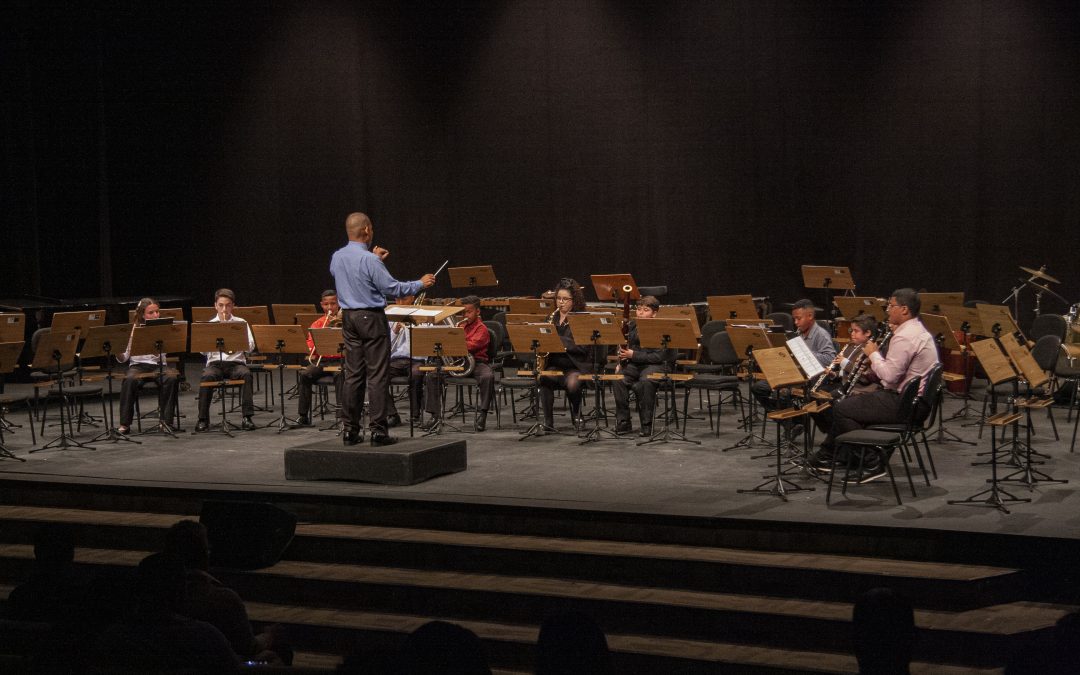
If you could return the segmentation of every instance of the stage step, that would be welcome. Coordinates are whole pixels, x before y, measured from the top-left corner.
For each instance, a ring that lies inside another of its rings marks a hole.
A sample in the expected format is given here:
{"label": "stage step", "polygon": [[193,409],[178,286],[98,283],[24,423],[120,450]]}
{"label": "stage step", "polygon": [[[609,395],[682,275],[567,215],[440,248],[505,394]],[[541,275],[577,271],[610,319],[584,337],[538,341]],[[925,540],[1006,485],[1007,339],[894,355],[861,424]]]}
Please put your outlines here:
{"label": "stage step", "polygon": [[[710,644],[715,635],[747,649],[826,652],[837,653],[849,650],[851,604],[796,599],[682,590],[546,578],[286,561],[256,572],[218,571],[220,578],[248,601],[252,619],[296,624],[295,641],[306,650],[333,651],[353,642],[347,634],[334,638],[322,630],[327,616],[408,616],[418,624],[432,617],[487,625],[484,619],[496,620],[501,625],[524,625],[558,609],[575,609],[594,616],[609,634],[644,635],[680,642]],[[988,667],[1000,664],[1015,645],[1013,641],[1048,628],[1072,608],[1034,603],[1018,602],[959,612],[919,609],[916,613],[921,659]],[[116,569],[133,567],[146,551],[79,548],[76,555],[79,563]],[[33,548],[27,544],[0,544],[0,573],[6,581],[29,569]],[[254,613],[253,605],[287,612],[286,618]],[[358,598],[366,611],[355,612]],[[351,630],[371,630],[366,623]]]}

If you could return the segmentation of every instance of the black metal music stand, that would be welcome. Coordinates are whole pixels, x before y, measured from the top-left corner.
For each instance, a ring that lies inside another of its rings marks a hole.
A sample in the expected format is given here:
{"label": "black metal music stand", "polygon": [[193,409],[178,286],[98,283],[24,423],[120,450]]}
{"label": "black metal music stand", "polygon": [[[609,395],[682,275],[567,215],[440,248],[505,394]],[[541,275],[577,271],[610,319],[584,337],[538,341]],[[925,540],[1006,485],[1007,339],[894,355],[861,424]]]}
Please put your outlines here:
{"label": "black metal music stand", "polygon": [[594,314],[572,314],[568,317],[573,335],[590,335],[589,339],[592,344],[593,368],[591,379],[594,389],[593,427],[584,436],[579,445],[605,440],[618,439],[618,434],[610,429],[600,426],[600,412],[603,408],[602,389],[606,378],[613,380],[623,376],[617,373],[609,378],[603,372],[603,365],[601,361],[601,355],[604,350],[599,349],[600,344],[606,347],[622,344],[624,340],[620,327],[621,320],[612,315]]}
{"label": "black metal music stand", "polygon": [[[249,339],[248,323],[243,321],[191,323],[190,350],[204,355],[217,353],[219,361],[223,360],[225,353],[244,352],[252,349]],[[230,380],[223,379],[216,382],[200,382],[200,388],[218,389],[221,396],[221,422],[210,426],[209,431],[215,430],[232,437],[231,430],[239,430],[240,426],[228,421],[225,391],[226,387],[247,386],[243,379]]]}
{"label": "black metal music stand", "polygon": [[122,441],[137,444],[141,442],[119,433],[115,426],[113,394],[113,370],[115,358],[113,351],[114,345],[126,345],[133,329],[132,324],[118,324],[106,326],[94,326],[89,330],[88,335],[80,351],[80,358],[84,359],[104,356],[106,367],[106,378],[109,402],[107,410],[106,430],[89,441],[90,443],[99,442],[118,442]]}
{"label": "black metal music stand", "polygon": [[411,354],[432,358],[435,366],[421,366],[421,372],[434,372],[438,414],[424,435],[440,435],[444,429],[461,433],[470,433],[447,422],[443,413],[443,374],[451,368],[461,369],[460,365],[444,367],[443,357],[462,357],[468,354],[463,328],[446,326],[416,326],[410,334]]}
{"label": "black metal music stand", "polygon": [[745,436],[734,444],[721,449],[722,452],[742,447],[751,448],[755,447],[755,440],[765,443],[764,427],[761,435],[754,433],[757,421],[756,398],[753,394],[753,385],[755,381],[755,370],[757,366],[755,355],[755,350],[772,348],[764,328],[732,325],[727,325],[727,333],[731,339],[733,348],[738,353],[744,353],[747,357],[746,373],[747,371],[750,404],[748,414],[743,418],[742,426],[747,432]]}
{"label": "black metal music stand", "polygon": [[[536,422],[520,434],[519,441],[530,437],[562,433],[544,424],[539,401],[540,380],[544,376],[562,376],[562,371],[550,371],[542,369],[539,362],[540,354],[565,353],[565,348],[555,326],[550,323],[531,323],[529,324],[507,324],[512,349],[520,352],[531,351],[533,356],[533,368],[531,374],[534,379],[533,387],[530,389],[532,405],[536,411]],[[528,344],[527,350],[521,348]]]}
{"label": "black metal music stand", "polygon": [[[161,405],[161,395],[165,386],[164,381],[167,353],[183,353],[187,351],[188,333],[188,323],[184,321],[171,321],[167,319],[161,319],[162,323],[154,323],[136,327],[132,339],[132,353],[143,353],[158,354],[156,375],[159,392],[157,410],[157,423],[152,427],[143,431],[139,435],[163,434],[176,439],[176,433],[184,430],[177,428],[173,428],[169,421],[173,411],[165,411]],[[174,397],[178,406],[178,391]]]}
{"label": "black metal music stand", "polygon": [[277,353],[277,364],[263,367],[275,369],[279,372],[279,392],[280,414],[277,418],[262,426],[266,428],[276,426],[279,434],[291,428],[296,428],[299,424],[299,419],[287,417],[285,406],[286,392],[284,385],[284,373],[286,369],[299,370],[301,365],[285,365],[285,354],[305,354],[309,352],[306,339],[306,329],[297,325],[280,324],[282,325],[252,325],[251,328],[254,335],[257,347],[261,351],[266,352],[271,349]]}
{"label": "black metal music stand", "polygon": [[[65,449],[80,448],[78,449],[97,450],[91,446],[74,440],[74,426],[66,412],[67,403],[63,388],[63,377],[64,369],[74,364],[75,352],[79,339],[77,331],[70,330],[63,332],[49,332],[41,340],[30,367],[48,371],[53,369],[53,363],[58,377],[57,382],[60,405],[60,436],[39,447],[28,451],[32,453],[53,448]],[[65,431],[65,422],[68,426]]]}
{"label": "black metal music stand", "polygon": [[[670,348],[681,349],[692,349],[697,347],[698,341],[692,322],[687,319],[650,318],[636,320],[640,346],[665,350]],[[676,441],[693,443],[700,445],[700,441],[690,439],[678,430],[678,421],[677,416],[674,431],[671,427],[672,412],[677,410],[677,399],[675,393],[675,381],[680,380],[690,380],[693,374],[671,374],[669,364],[665,364],[664,371],[657,377],[649,377],[658,381],[660,390],[665,394],[665,409],[663,415],[663,425],[646,440],[637,443],[638,446],[656,442]]]}
{"label": "black metal music stand", "polygon": [[[320,363],[324,368],[324,372],[330,372],[336,368],[336,372],[340,371],[343,379],[345,363],[343,355],[344,351],[343,329],[339,327],[308,329],[314,344],[316,354],[326,355],[332,353],[337,354],[337,359],[333,359],[337,366],[327,366]],[[338,414],[332,423],[324,427],[320,427],[318,431],[335,431],[338,436],[344,432],[344,423],[341,410],[341,401],[338,400],[339,408]]]}

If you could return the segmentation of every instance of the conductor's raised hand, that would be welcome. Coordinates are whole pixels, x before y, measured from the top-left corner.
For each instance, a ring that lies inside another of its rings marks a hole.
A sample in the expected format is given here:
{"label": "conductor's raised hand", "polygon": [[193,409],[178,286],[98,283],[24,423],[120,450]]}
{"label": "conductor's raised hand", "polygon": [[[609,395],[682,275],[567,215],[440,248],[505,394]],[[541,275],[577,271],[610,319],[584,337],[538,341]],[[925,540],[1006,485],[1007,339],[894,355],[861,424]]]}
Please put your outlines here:
{"label": "conductor's raised hand", "polygon": [[372,249],[372,253],[374,254],[382,260],[385,260],[389,255],[389,251],[381,246],[374,246]]}
{"label": "conductor's raised hand", "polygon": [[436,278],[434,274],[424,274],[421,280],[424,288],[429,288],[433,286],[436,282]]}

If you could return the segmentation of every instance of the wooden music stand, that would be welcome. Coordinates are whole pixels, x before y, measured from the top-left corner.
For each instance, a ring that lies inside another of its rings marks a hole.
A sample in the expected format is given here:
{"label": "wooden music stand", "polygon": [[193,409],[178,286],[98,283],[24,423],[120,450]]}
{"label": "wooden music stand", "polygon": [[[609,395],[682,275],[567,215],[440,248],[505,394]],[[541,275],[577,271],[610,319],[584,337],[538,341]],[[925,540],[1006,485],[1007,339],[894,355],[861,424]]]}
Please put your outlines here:
{"label": "wooden music stand", "polygon": [[24,340],[25,336],[25,316],[21,313],[6,313],[0,312],[0,343],[10,343]]}
{"label": "wooden music stand", "polygon": [[[746,367],[748,384],[752,389],[756,376],[756,360],[755,355],[757,351],[774,348],[767,330],[759,326],[728,325],[726,331],[730,337],[734,351],[747,360]],[[723,452],[740,447],[753,448],[756,440],[765,441],[764,434],[764,422],[762,435],[755,434],[754,430],[758,417],[756,406],[756,397],[750,396],[750,404],[749,413],[743,420],[741,426],[748,432],[745,436],[734,444],[721,449]]]}
{"label": "wooden music stand", "polygon": [[997,326],[1001,334],[1012,333],[1018,333],[1022,334],[1011,314],[1008,307],[1003,305],[980,304],[976,304],[976,309],[979,315],[983,330],[985,335],[997,335],[993,328]]}
{"label": "wooden music stand", "polygon": [[87,311],[58,312],[53,315],[51,330],[55,332],[78,331],[80,340],[85,339],[91,327],[104,325],[106,314],[105,310],[91,310]]}
{"label": "wooden music stand", "polygon": [[924,292],[919,294],[921,306],[921,312],[927,312],[935,314],[943,314],[941,306],[963,306],[964,300],[964,292]]}
{"label": "wooden music stand", "polygon": [[276,369],[279,373],[279,390],[280,416],[264,425],[264,429],[277,425],[277,433],[299,426],[299,419],[287,417],[285,406],[284,373],[285,369],[298,370],[303,366],[297,365],[285,365],[284,354],[308,354],[307,329],[302,326],[291,324],[260,325],[256,324],[251,326],[258,350],[263,353],[277,352],[277,364],[265,364],[263,368],[272,370]]}
{"label": "wooden music stand", "polygon": [[272,303],[270,307],[273,318],[274,325],[295,325],[297,315],[311,313],[313,312],[314,305],[309,303],[305,304]]}
{"label": "wooden music stand", "polygon": [[[0,383],[2,383],[3,376],[14,371],[18,364],[18,360],[25,345],[25,341],[11,341],[7,342],[0,342]],[[19,425],[9,424],[6,418],[0,418],[0,458],[8,458],[26,462],[24,458],[17,457],[4,443],[3,434],[5,430],[10,430]],[[32,434],[34,433],[33,407],[28,404],[29,424]],[[36,445],[36,436],[32,441]]]}
{"label": "wooden music stand", "polygon": [[191,314],[192,322],[195,323],[208,322],[216,316],[217,314],[215,307],[193,306],[191,309]]}
{"label": "wooden music stand", "polygon": [[629,296],[631,300],[640,300],[641,294],[631,274],[625,273],[623,274],[595,274],[590,277],[597,299],[601,301],[613,301],[619,303],[624,303],[624,286],[631,286]]}
{"label": "wooden music stand", "polygon": [[729,322],[736,321],[753,321],[760,319],[751,294],[742,294],[744,295],[707,296],[710,320],[721,320]]}
{"label": "wooden music stand", "polygon": [[990,331],[984,328],[979,311],[974,308],[957,305],[940,305],[940,314],[945,316],[949,319],[950,325],[959,327],[960,331],[968,335],[987,336],[991,334]]}
{"label": "wooden music stand", "polygon": [[508,314],[534,314],[538,315],[549,316],[555,308],[555,303],[554,299],[540,298],[508,298],[508,305],[509,307]]}
{"label": "wooden music stand", "polygon": [[849,268],[845,266],[827,266],[801,265],[805,288],[824,289],[826,296],[826,302],[824,306],[830,318],[835,318],[835,312],[832,295],[834,290],[847,291],[854,291],[855,285]]}
{"label": "wooden music stand", "polygon": [[[693,322],[685,318],[651,318],[635,320],[641,347],[659,349],[695,349],[699,345]],[[663,415],[663,426],[651,435],[649,439],[637,443],[638,446],[655,442],[667,442],[671,440],[700,444],[700,441],[690,439],[678,430],[678,423],[671,429],[671,417],[678,414],[674,381],[686,381],[693,378],[693,374],[670,374],[666,365],[664,371],[651,378],[659,381],[660,389],[665,392],[665,409]]]}
{"label": "wooden music stand", "polygon": [[492,265],[480,265],[482,266],[459,267],[447,269],[450,279],[452,288],[469,288],[492,287],[499,286]]}
{"label": "wooden music stand", "polygon": [[249,324],[270,325],[270,319],[269,308],[265,305],[258,305],[256,306],[234,307],[233,312],[233,316],[244,319]]}
{"label": "wooden music stand", "polygon": [[548,315],[532,314],[511,314],[509,313],[505,315],[506,317],[506,324],[516,324],[539,323],[547,322],[548,318]]}
{"label": "wooden music stand", "polygon": [[[770,388],[775,389],[805,384],[807,375],[800,369],[788,346],[754,350],[753,354]],[[815,489],[801,486],[786,478],[781,471],[782,459],[782,423],[807,414],[806,411],[794,409],[772,411],[768,417],[777,423],[777,439],[775,449],[775,468],[773,476],[765,476],[766,480],[753,488],[737,490],[741,494],[764,494],[772,496],[778,496],[786,502],[788,492],[812,491]]]}
{"label": "wooden music stand", "polygon": [[441,434],[444,428],[459,432],[468,433],[445,421],[442,411],[443,405],[442,394],[443,372],[463,369],[459,366],[444,367],[443,357],[463,357],[469,354],[467,347],[463,328],[446,326],[414,326],[410,333],[410,358],[416,356],[431,357],[435,366],[421,366],[421,371],[435,372],[438,415],[424,436]]}
{"label": "wooden music stand", "polygon": [[[184,321],[183,310],[182,308],[159,308],[159,314],[160,318],[172,318],[175,322]],[[128,310],[128,325],[135,323],[135,309]]]}
{"label": "wooden music stand", "polygon": [[837,296],[832,300],[839,309],[841,315],[846,319],[851,320],[860,314],[867,314],[880,322],[886,320],[886,312],[878,298],[867,296]]}
{"label": "wooden music stand", "polygon": [[[963,371],[967,373],[968,350],[964,348],[956,338],[950,322],[947,316],[920,312],[919,318],[940,347],[951,352],[959,352],[963,354]],[[942,406],[938,405],[937,410],[938,423],[937,440],[940,443],[947,441],[958,442],[971,445],[976,445],[976,443],[961,438],[944,427],[944,417]],[[963,379],[965,375],[959,374],[955,377]],[[942,396],[940,391],[933,394],[938,397]],[[929,420],[929,424],[933,425],[933,420]]]}
{"label": "wooden music stand", "polygon": [[[241,321],[233,322],[208,322],[191,324],[190,349],[193,353],[210,354],[217,353],[219,361],[227,352],[245,352],[249,351],[248,330],[248,323]],[[223,379],[216,382],[201,382],[199,386],[211,389],[218,388],[221,394],[221,422],[211,427],[229,436],[233,436],[229,428],[238,429],[238,426],[228,421],[224,391],[226,387],[245,386],[244,379]]]}
{"label": "wooden music stand", "polygon": [[309,327],[319,319],[325,316],[325,314],[306,312],[298,312],[293,315],[293,324],[305,327]]}
{"label": "wooden music stand", "polygon": [[507,324],[512,350],[521,353],[533,353],[533,369],[529,371],[519,371],[518,375],[533,376],[535,385],[530,389],[532,407],[538,411],[536,422],[520,435],[519,440],[534,436],[542,436],[548,433],[559,433],[555,428],[545,426],[539,411],[539,396],[540,378],[544,376],[557,377],[563,374],[560,370],[544,370],[539,367],[539,354],[565,353],[565,348],[555,326],[547,322],[532,324]]}
{"label": "wooden music stand", "polygon": [[113,367],[116,353],[123,353],[133,329],[132,324],[114,324],[116,325],[95,326],[91,328],[86,339],[83,343],[79,353],[80,360],[104,356],[106,363],[106,376],[109,404],[107,409],[106,430],[89,442],[115,442],[123,441],[139,444],[140,442],[117,432],[114,426],[113,378]]}
{"label": "wooden music stand", "polygon": [[612,346],[622,344],[625,339],[621,330],[621,320],[609,314],[589,314],[571,313],[568,318],[574,336],[589,336],[589,341],[593,346],[592,352],[594,357],[592,379],[594,387],[594,402],[593,427],[583,438],[579,445],[606,439],[618,439],[618,434],[611,430],[600,426],[600,412],[604,409],[602,403],[603,381],[621,379],[622,374],[606,375],[602,372],[602,365],[599,360],[601,351],[599,345]]}
{"label": "wooden music stand", "polygon": [[314,343],[316,353],[325,356],[332,354],[336,354],[339,358],[343,358],[344,348],[343,329],[339,327],[325,328],[309,329],[308,332],[311,336]]}
{"label": "wooden music stand", "polygon": [[61,332],[52,330],[40,339],[31,364],[31,368],[55,372],[58,376],[56,381],[60,400],[60,435],[42,446],[28,451],[31,453],[56,447],[60,449],[78,448],[94,450],[92,446],[76,441],[70,433],[71,425],[65,414],[67,404],[63,388],[63,371],[74,365],[79,337],[79,332],[74,329]]}
{"label": "wooden music stand", "polygon": [[[690,321],[692,329],[696,339],[701,338],[701,333],[696,310],[693,306],[687,305],[663,305],[658,312],[656,318],[671,319],[684,319]],[[696,343],[691,349],[697,349],[701,346]]]}
{"label": "wooden music stand", "polygon": [[[186,353],[188,346],[188,324],[184,321],[166,324],[136,326],[132,335],[131,354],[151,354]],[[159,399],[158,414],[158,424],[153,428],[143,431],[140,435],[160,433],[174,437],[179,428],[174,429],[167,421],[173,412],[161,409]],[[165,362],[159,359],[158,370],[158,386],[164,386]]]}

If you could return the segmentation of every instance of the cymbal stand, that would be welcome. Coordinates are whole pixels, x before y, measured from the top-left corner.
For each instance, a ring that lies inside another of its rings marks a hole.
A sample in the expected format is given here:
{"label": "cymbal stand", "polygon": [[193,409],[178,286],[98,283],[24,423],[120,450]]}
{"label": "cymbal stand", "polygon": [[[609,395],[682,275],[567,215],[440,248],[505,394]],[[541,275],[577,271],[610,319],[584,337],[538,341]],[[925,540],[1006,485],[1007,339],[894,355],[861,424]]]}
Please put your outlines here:
{"label": "cymbal stand", "polygon": [[106,377],[109,403],[108,408],[108,418],[106,421],[107,430],[90,440],[91,443],[100,441],[105,442],[115,442],[123,441],[141,445],[141,442],[119,433],[114,425],[115,420],[114,416],[113,385],[113,365],[111,347],[111,341],[107,340],[102,343],[102,348],[105,353],[106,361]]}
{"label": "cymbal stand", "polygon": [[[75,440],[73,433],[74,426],[69,414],[65,417],[65,411],[67,404],[63,389],[63,372],[61,363],[62,355],[60,350],[53,350],[53,357],[56,362],[56,371],[58,375],[57,383],[60,402],[60,436],[38,448],[31,449],[29,453],[55,448],[62,449],[71,449],[75,448],[91,450],[97,450],[88,444],[81,443]],[[67,430],[65,430],[65,421],[67,425]]]}
{"label": "cymbal stand", "polygon": [[620,437],[613,430],[600,426],[600,422],[602,406],[602,389],[603,385],[602,370],[599,361],[600,350],[597,342],[601,336],[599,330],[593,330],[590,340],[593,344],[593,372],[591,377],[594,388],[594,395],[593,426],[578,444],[581,445],[602,440],[617,439]]}
{"label": "cymbal stand", "polygon": [[757,418],[756,399],[752,392],[754,381],[754,370],[756,363],[752,346],[747,346],[747,363],[748,385],[750,393],[749,410],[742,422],[742,428],[747,429],[747,434],[733,445],[721,449],[722,452],[742,447],[754,448],[756,438],[765,443],[764,432],[759,436],[755,432]]}

